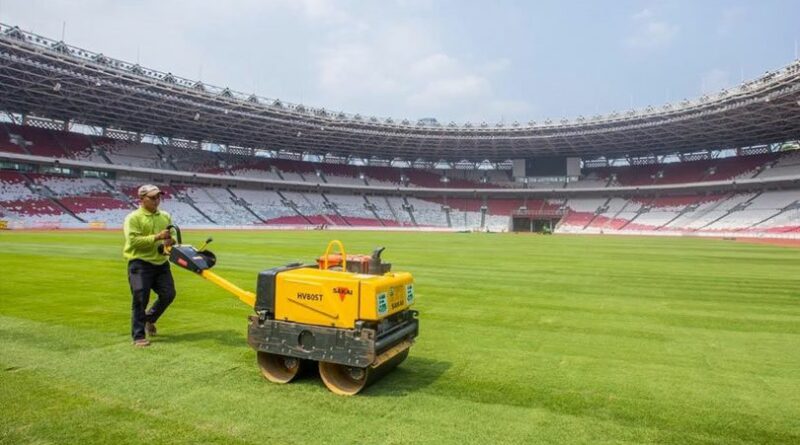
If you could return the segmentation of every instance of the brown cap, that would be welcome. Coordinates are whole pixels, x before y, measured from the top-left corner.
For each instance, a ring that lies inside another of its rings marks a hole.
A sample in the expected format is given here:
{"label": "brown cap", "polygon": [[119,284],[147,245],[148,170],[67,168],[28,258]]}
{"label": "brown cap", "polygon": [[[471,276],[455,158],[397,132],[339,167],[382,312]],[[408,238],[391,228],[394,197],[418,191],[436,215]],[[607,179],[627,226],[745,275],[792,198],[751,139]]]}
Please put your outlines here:
{"label": "brown cap", "polygon": [[138,195],[140,198],[146,196],[154,196],[159,195],[163,193],[157,186],[150,184],[140,186],[138,190]]}

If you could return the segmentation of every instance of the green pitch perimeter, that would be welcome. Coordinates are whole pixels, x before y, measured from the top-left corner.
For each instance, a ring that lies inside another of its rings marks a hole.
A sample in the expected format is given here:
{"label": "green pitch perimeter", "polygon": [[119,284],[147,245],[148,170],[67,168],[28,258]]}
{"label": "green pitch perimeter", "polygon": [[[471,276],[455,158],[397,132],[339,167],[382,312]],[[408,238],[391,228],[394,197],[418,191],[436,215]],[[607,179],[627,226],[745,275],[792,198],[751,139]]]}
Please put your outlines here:
{"label": "green pitch perimeter", "polygon": [[[263,444],[536,443],[800,443],[800,250],[716,240],[656,238],[540,236],[504,234],[437,234],[329,232],[215,232],[212,247],[219,258],[217,273],[252,291],[258,270],[321,255],[329,238],[340,238],[351,253],[368,253],[376,246],[386,246],[385,259],[415,275],[421,334],[406,363],[361,395],[347,399],[330,393],[315,376],[284,386],[262,380],[245,338],[248,308],[230,295],[186,271],[174,269],[179,296],[159,324],[159,335],[149,349],[133,349],[129,336],[130,301],[119,232],[47,233],[0,232],[0,443],[139,444]],[[188,231],[185,240],[198,246],[206,234]]]}

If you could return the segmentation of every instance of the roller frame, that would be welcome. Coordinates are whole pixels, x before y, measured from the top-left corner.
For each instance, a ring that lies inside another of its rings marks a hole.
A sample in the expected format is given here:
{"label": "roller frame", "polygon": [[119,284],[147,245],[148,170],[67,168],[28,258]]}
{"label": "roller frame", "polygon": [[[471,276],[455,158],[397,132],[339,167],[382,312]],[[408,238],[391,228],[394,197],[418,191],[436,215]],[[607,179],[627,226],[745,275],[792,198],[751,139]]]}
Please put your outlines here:
{"label": "roller frame", "polygon": [[[399,314],[398,320],[391,328],[380,332],[373,328],[346,329],[308,325],[285,321],[268,319],[264,320],[256,316],[249,316],[248,344],[257,351],[309,360],[332,363],[355,367],[366,367],[372,365],[381,354],[402,342],[412,342],[418,333],[417,311],[410,310]],[[306,331],[314,335],[314,347],[302,347],[300,340],[301,334]]]}

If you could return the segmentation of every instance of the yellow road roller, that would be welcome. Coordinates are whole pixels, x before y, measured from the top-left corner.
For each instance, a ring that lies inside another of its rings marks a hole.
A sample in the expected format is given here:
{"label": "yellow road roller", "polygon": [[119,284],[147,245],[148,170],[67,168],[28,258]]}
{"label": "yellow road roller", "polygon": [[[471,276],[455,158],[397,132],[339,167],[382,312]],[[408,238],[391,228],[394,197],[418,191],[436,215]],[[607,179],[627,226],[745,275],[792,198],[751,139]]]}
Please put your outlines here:
{"label": "yellow road roller", "polygon": [[248,343],[257,353],[257,362],[264,377],[274,383],[289,383],[307,366],[317,363],[320,376],[329,390],[339,395],[354,395],[405,360],[418,334],[417,311],[410,309],[415,299],[413,277],[409,272],[391,272],[391,264],[381,261],[382,247],[369,255],[347,255],[340,241],[330,241],[324,255],[311,264],[294,263],[261,271],[258,275],[255,294],[244,290],[209,270],[216,264],[216,256],[205,248],[211,238],[199,249],[183,244],[179,228],[172,226],[178,243],[163,250],[172,263],[197,274],[228,291],[253,308],[255,313],[249,317]]}

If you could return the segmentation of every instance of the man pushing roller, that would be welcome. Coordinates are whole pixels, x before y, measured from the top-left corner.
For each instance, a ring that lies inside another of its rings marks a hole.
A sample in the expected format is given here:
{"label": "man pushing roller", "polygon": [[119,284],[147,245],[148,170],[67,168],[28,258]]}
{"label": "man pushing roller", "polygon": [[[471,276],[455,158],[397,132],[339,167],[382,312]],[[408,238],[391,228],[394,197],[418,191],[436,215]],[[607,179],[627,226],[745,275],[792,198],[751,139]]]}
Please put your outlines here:
{"label": "man pushing roller", "polygon": [[[128,262],[128,276],[132,297],[132,327],[131,332],[134,346],[145,347],[151,344],[146,337],[156,335],[156,322],[175,298],[176,292],[167,257],[159,252],[159,246],[171,246],[174,242],[167,227],[171,224],[171,216],[159,208],[162,193],[157,186],[149,184],[141,186],[138,190],[140,207],[125,217],[124,224],[125,247],[122,254]],[[158,298],[148,310],[151,289],[157,294]]]}

